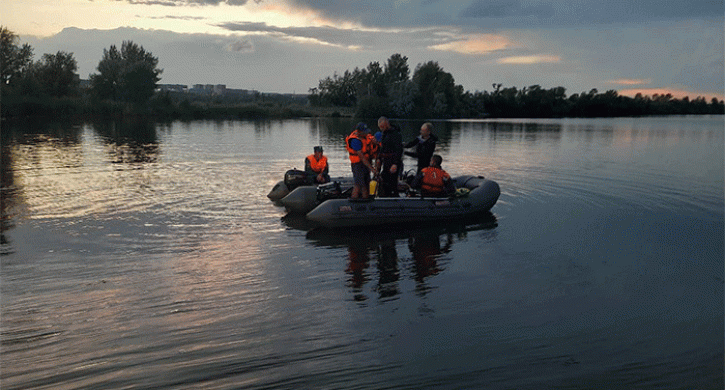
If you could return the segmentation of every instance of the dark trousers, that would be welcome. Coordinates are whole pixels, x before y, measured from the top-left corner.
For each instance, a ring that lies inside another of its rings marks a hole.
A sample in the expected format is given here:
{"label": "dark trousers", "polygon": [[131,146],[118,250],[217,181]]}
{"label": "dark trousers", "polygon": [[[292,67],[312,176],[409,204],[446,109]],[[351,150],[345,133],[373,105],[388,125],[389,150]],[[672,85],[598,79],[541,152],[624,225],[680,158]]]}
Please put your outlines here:
{"label": "dark trousers", "polygon": [[390,167],[383,165],[383,168],[380,176],[381,176],[382,185],[379,192],[380,196],[385,197],[397,197],[399,196],[397,188],[399,172],[394,173],[390,173]]}

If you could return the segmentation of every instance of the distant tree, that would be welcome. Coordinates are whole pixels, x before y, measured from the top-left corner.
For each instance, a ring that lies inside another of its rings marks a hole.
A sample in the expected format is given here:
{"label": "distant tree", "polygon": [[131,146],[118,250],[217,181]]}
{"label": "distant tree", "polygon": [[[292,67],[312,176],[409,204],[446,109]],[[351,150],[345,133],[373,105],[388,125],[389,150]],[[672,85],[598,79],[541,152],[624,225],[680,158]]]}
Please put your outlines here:
{"label": "distant tree", "polygon": [[0,81],[3,88],[12,84],[17,80],[28,72],[32,66],[33,50],[31,46],[27,44],[20,46],[17,43],[19,37],[4,26],[0,26]]}
{"label": "distant tree", "polygon": [[120,100],[121,96],[120,89],[123,70],[123,60],[120,53],[114,44],[108,50],[104,48],[103,57],[97,67],[99,74],[94,74],[90,75],[91,88],[94,93],[101,99]]}
{"label": "distant tree", "polygon": [[413,83],[417,85],[418,90],[418,94],[415,100],[415,111],[414,115],[418,117],[449,117],[457,115],[458,109],[458,104],[463,93],[463,88],[455,85],[454,77],[442,69],[437,62],[431,61],[417,66],[412,78]]}
{"label": "distant tree", "polygon": [[713,97],[711,100],[709,113],[714,114],[720,115],[725,114],[725,102],[722,101],[724,100],[718,100],[717,98]]}
{"label": "distant tree", "polygon": [[368,66],[365,71],[363,82],[368,86],[368,95],[371,95],[383,98],[387,97],[387,84],[383,69],[378,62],[371,62]]}
{"label": "distant tree", "polygon": [[386,81],[389,85],[394,85],[407,82],[409,79],[410,69],[407,63],[408,57],[396,53],[389,58],[384,68],[384,72]]}
{"label": "distant tree", "polygon": [[33,65],[33,74],[40,86],[41,90],[51,96],[58,97],[72,95],[76,93],[79,80],[76,75],[77,63],[72,53],[68,53],[60,51],[55,54],[44,54],[41,60]]}
{"label": "distant tree", "polygon": [[321,104],[329,104],[337,106],[342,106],[349,107],[354,106],[357,102],[355,77],[355,73],[360,73],[357,69],[353,72],[346,70],[341,77],[335,72],[332,78],[328,77],[319,81],[319,85],[316,89],[317,96],[313,97],[312,101],[317,101]]}
{"label": "distant tree", "polygon": [[410,70],[407,57],[397,53],[388,59],[383,68],[383,78],[385,93],[379,95],[386,97],[387,103],[387,115],[395,117],[407,117],[412,114],[415,104],[414,100],[418,92],[418,87],[409,79]]}
{"label": "distant tree", "polygon": [[415,107],[415,99],[418,94],[418,88],[416,84],[409,80],[402,81],[390,84],[388,88],[389,106],[390,116],[402,118],[411,116]]}
{"label": "distant tree", "polygon": [[130,41],[124,41],[119,52],[114,44],[108,50],[104,49],[103,57],[97,67],[99,74],[92,74],[90,78],[92,91],[101,99],[108,99],[138,104],[143,104],[153,95],[163,70],[157,68],[158,59],[138,45]]}
{"label": "distant tree", "polygon": [[601,93],[594,89],[567,97],[565,88],[561,86],[549,89],[534,85],[520,89],[513,87],[505,87],[500,83],[492,83],[493,92],[468,92],[455,83],[453,76],[442,69],[437,62],[431,61],[418,65],[410,79],[407,58],[398,54],[393,54],[382,68],[378,62],[372,62],[364,69],[355,68],[352,72],[346,70],[342,76],[337,75],[321,80],[318,88],[311,88],[309,100],[312,104],[346,106],[357,106],[356,115],[360,117],[374,117],[382,114],[395,117],[440,118],[463,117],[471,118],[490,117],[542,117],[597,117],[686,114],[725,114],[725,103],[715,97],[709,102],[703,97],[675,99],[671,94],[648,96],[638,94],[633,98],[619,95],[615,89]]}

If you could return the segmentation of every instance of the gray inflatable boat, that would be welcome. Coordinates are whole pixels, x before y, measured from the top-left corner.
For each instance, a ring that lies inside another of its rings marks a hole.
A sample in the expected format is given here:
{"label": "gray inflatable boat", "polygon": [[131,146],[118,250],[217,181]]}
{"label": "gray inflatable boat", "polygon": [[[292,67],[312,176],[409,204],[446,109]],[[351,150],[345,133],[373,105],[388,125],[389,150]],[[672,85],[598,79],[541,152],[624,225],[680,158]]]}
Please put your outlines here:
{"label": "gray inflatable boat", "polygon": [[[279,201],[288,195],[297,188],[302,187],[306,187],[315,193],[318,185],[307,182],[304,171],[290,170],[285,173],[285,179],[276,183],[267,195],[268,198],[274,201]],[[337,177],[331,179],[331,182],[336,182],[351,185],[353,178]]]}
{"label": "gray inflatable boat", "polygon": [[[498,184],[481,176],[459,176],[454,179],[457,190],[456,196],[444,198],[424,197],[377,198],[368,200],[352,199],[347,198],[324,200],[306,214],[307,219],[320,226],[330,228],[395,224],[425,222],[457,219],[488,211],[494,206],[500,195],[500,189]],[[302,197],[296,198],[300,200],[297,205],[299,210],[314,204],[311,193],[307,190]]]}

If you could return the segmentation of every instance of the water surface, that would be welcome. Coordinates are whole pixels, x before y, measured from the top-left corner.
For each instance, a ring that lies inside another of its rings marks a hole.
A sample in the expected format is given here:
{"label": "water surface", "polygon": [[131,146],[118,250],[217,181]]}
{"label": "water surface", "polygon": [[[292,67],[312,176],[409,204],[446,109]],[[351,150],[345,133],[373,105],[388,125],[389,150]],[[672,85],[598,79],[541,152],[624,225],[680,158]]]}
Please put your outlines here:
{"label": "water surface", "polygon": [[[490,214],[457,223],[345,231],[321,231],[269,201],[265,195],[288,168],[300,168],[314,145],[323,145],[334,177],[350,175],[343,140],[354,124],[347,120],[232,121],[2,124],[2,285],[2,388],[251,388],[613,388],[723,388],[723,143],[723,117],[669,117],[657,118],[470,121],[434,122],[444,167],[450,174],[480,174],[500,183],[502,195]],[[406,140],[415,136],[421,122],[400,122]]]}

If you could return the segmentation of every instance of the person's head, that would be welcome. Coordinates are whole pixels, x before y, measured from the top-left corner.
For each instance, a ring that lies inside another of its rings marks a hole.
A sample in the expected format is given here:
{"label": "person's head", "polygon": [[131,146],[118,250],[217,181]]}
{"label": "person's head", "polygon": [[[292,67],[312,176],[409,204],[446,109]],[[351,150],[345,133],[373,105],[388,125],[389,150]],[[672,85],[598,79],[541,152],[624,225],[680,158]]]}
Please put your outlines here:
{"label": "person's head", "polygon": [[360,122],[356,124],[355,129],[356,130],[361,133],[367,133],[369,130],[367,126],[364,122]]}
{"label": "person's head", "polygon": [[441,156],[437,154],[435,154],[431,157],[430,166],[440,168],[442,164],[442,160],[443,161]]}
{"label": "person's head", "polygon": [[314,152],[314,156],[319,159],[323,154],[323,148],[320,146],[316,146],[313,148]]}
{"label": "person's head", "polygon": [[433,129],[433,124],[429,122],[425,122],[421,127],[420,132],[421,136],[423,139],[427,139],[430,135]]}
{"label": "person's head", "polygon": [[378,127],[381,131],[385,131],[389,129],[390,128],[390,124],[388,118],[384,116],[381,116],[378,120]]}

